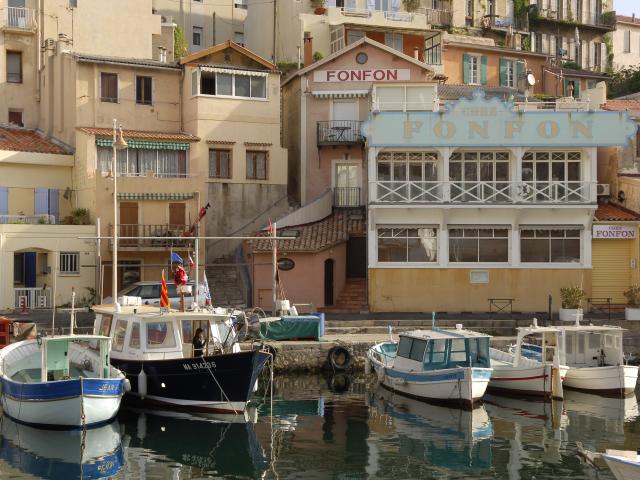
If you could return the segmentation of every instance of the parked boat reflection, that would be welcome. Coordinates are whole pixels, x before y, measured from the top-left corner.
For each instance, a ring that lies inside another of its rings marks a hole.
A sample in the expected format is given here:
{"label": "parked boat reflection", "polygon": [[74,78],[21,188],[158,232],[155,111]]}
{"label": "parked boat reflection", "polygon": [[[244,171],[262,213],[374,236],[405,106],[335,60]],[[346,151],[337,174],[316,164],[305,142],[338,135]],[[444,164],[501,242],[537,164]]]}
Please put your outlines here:
{"label": "parked boat reflection", "polygon": [[389,416],[393,421],[396,435],[400,436],[400,454],[416,457],[435,467],[458,471],[469,471],[480,472],[490,468],[492,463],[491,444],[493,430],[489,416],[483,405],[470,410],[455,408],[432,404],[416,400],[392,392],[380,386],[368,399],[369,406],[375,408],[380,417]]}
{"label": "parked boat reflection", "polygon": [[39,478],[74,479],[95,479],[111,477],[123,468],[124,458],[121,444],[120,427],[118,421],[96,428],[89,429],[84,433],[79,430],[44,430],[17,423],[5,415],[1,421],[0,429],[2,436],[0,451],[0,458],[16,469]]}

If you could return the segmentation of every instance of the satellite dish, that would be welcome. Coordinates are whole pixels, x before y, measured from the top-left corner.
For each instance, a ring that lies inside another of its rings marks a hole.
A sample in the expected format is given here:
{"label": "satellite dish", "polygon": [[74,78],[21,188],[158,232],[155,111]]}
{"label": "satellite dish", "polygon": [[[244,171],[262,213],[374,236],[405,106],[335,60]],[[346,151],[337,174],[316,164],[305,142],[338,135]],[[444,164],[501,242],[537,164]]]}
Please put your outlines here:
{"label": "satellite dish", "polygon": [[528,86],[534,86],[536,82],[536,78],[535,77],[532,73],[528,73],[526,76],[526,82]]}

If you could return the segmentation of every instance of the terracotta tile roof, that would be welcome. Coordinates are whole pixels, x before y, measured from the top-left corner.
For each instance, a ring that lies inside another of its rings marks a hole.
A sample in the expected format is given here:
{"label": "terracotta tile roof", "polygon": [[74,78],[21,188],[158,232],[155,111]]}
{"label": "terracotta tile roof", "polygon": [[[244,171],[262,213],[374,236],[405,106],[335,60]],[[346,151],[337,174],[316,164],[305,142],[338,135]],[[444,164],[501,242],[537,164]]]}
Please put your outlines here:
{"label": "terracotta tile roof", "polygon": [[618,22],[631,23],[640,24],[640,17],[634,17],[622,15],[617,15],[616,17]]}
{"label": "terracotta tile roof", "polygon": [[602,110],[617,111],[635,111],[640,112],[640,100],[630,99],[611,99],[601,106]]}
{"label": "terracotta tile roof", "polygon": [[471,98],[471,97],[476,90],[482,90],[487,98],[497,98],[501,100],[506,101],[512,98],[516,101],[522,101],[525,99],[524,95],[518,92],[517,89],[506,87],[492,87],[472,85],[462,84],[444,84],[438,86],[438,95],[441,100],[456,100],[463,97]]}
{"label": "terracotta tile roof", "polygon": [[181,70],[181,66],[177,64],[158,61],[150,59],[140,59],[106,56],[91,55],[81,54],[77,54],[76,57],[79,63],[99,63],[120,65],[129,66],[160,69]]}
{"label": "terracotta tile roof", "polygon": [[599,204],[595,214],[595,221],[640,221],[640,214],[637,213],[625,208],[611,203]]}
{"label": "terracotta tile roof", "polygon": [[[293,240],[278,240],[278,250],[283,253],[294,252],[319,252],[348,240],[350,234],[362,235],[366,233],[366,220],[363,213],[351,211],[346,210],[337,210],[331,215],[317,222],[309,224],[278,229],[278,237],[288,231],[298,231],[298,236]],[[254,252],[266,252],[272,249],[271,243],[267,238],[248,242],[250,250]],[[267,232],[262,232],[258,235],[262,237],[268,236]]]}
{"label": "terracotta tile roof", "polygon": [[33,130],[27,130],[20,128],[0,127],[0,150],[55,154],[71,154],[71,152],[43,136],[40,132]]}
{"label": "terracotta tile roof", "polygon": [[[196,142],[200,140],[199,138],[190,134],[182,133],[173,133],[161,132],[145,131],[131,130],[123,129],[123,137],[128,138],[146,140],[184,141],[189,142]],[[112,137],[113,133],[113,128],[78,127],[77,129],[85,133],[99,137]]]}

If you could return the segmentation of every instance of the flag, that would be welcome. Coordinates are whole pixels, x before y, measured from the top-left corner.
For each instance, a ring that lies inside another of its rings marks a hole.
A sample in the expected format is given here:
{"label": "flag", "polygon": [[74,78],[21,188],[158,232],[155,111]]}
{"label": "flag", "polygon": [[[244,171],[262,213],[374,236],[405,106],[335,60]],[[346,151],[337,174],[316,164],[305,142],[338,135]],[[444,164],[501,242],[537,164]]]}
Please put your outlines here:
{"label": "flag", "polygon": [[205,305],[209,305],[212,303],[211,294],[208,283],[206,275],[206,272],[204,272],[203,277],[203,285],[202,283],[203,289],[203,294],[205,301]]}
{"label": "flag", "polygon": [[188,257],[188,261],[190,268],[193,268],[195,265],[195,263],[190,254],[189,252]]}
{"label": "flag", "polygon": [[167,287],[164,274],[164,268],[162,271],[161,289],[160,300],[160,306],[161,308],[165,307],[169,307],[169,301]]}
{"label": "flag", "polygon": [[170,259],[171,263],[176,263],[183,264],[183,260],[177,253],[173,252],[172,251]]}

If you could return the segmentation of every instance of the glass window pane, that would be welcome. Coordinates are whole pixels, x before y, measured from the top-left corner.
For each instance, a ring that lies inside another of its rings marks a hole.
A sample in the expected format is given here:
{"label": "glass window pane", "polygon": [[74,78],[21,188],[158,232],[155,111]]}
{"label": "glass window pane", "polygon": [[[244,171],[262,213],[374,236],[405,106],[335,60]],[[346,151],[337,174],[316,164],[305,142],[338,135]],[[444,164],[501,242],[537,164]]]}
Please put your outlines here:
{"label": "glass window pane", "polygon": [[520,234],[521,238],[533,238],[534,236],[534,232],[533,230],[525,229],[526,230],[521,230]]}
{"label": "glass window pane", "polygon": [[387,181],[391,180],[391,168],[390,163],[385,163],[379,162],[377,172],[378,170],[378,180]]}
{"label": "glass window pane", "polygon": [[452,262],[478,262],[478,243],[477,239],[472,239],[466,238],[464,239],[450,239],[449,244],[449,260]]}
{"label": "glass window pane", "polygon": [[125,337],[127,325],[127,321],[123,320],[117,320],[113,335],[112,348],[113,351],[122,352],[124,344]]}
{"label": "glass window pane", "polygon": [[491,162],[481,162],[480,165],[480,180],[482,181],[486,181],[490,182],[493,181],[494,177],[493,166],[495,165]]}
{"label": "glass window pane", "polygon": [[533,179],[533,163],[531,162],[524,162],[522,165],[522,180],[525,181],[532,181]]}
{"label": "glass window pane", "polygon": [[457,162],[454,162],[449,164],[449,177],[450,181],[460,181],[462,178],[462,167],[461,163]]}
{"label": "glass window pane", "polygon": [[402,164],[398,163],[394,163],[393,166],[393,170],[394,180],[399,181],[406,180],[407,178],[407,165],[403,163]]}
{"label": "glass window pane", "polygon": [[430,163],[425,163],[424,168],[424,180],[427,181],[437,181],[437,170],[436,163],[434,163],[428,162]]}
{"label": "glass window pane", "polygon": [[412,345],[410,353],[410,359],[417,361],[422,362],[424,357],[427,341],[420,339],[414,339]]}
{"label": "glass window pane", "polygon": [[156,322],[147,324],[147,348],[168,348],[175,347],[175,338],[173,328],[173,324],[170,322]]}
{"label": "glass window pane", "polygon": [[266,77],[257,77],[253,76],[255,77],[250,77],[251,81],[251,98],[266,98]]}
{"label": "glass window pane", "polygon": [[378,262],[407,262],[407,255],[406,238],[378,238]]}
{"label": "glass window pane", "polygon": [[479,239],[479,262],[508,262],[508,239]]}
{"label": "glass window pane", "polygon": [[522,262],[549,262],[550,258],[549,244],[549,240],[545,239],[528,239],[521,239],[521,258]]}
{"label": "glass window pane", "polygon": [[134,323],[132,327],[130,338],[130,342],[129,346],[132,348],[139,349],[140,347],[140,324],[138,323]]}
{"label": "glass window pane", "polygon": [[227,74],[217,73],[216,76],[216,95],[232,95],[232,81],[233,77],[231,74]]}
{"label": "glass window pane", "polygon": [[495,168],[496,173],[495,174],[495,179],[501,181],[508,181],[509,179],[509,164],[505,162],[497,162]]}
{"label": "glass window pane", "polygon": [[576,239],[551,239],[551,262],[564,263],[580,263],[580,240]]}
{"label": "glass window pane", "polygon": [[565,179],[565,163],[563,162],[553,162],[552,165],[552,180],[555,181],[564,181]]}
{"label": "glass window pane", "polygon": [[548,163],[544,163],[540,162],[541,163],[536,163],[536,180],[539,181],[548,181],[549,179],[549,167]]}
{"label": "glass window pane", "polygon": [[573,181],[579,181],[580,179],[580,163],[574,162],[569,162],[567,165],[567,176],[568,180]]}
{"label": "glass window pane", "polygon": [[403,336],[401,336],[400,339],[397,352],[397,356],[405,358],[409,358],[411,350],[412,343],[413,343],[411,338]]}
{"label": "glass window pane", "polygon": [[234,76],[235,84],[235,96],[242,97],[250,97],[250,77],[248,76],[235,74]]}
{"label": "glass window pane", "polygon": [[420,163],[412,163],[410,164],[409,165],[409,180],[416,181],[422,181],[423,177],[422,170],[422,164]]}
{"label": "glass window pane", "polygon": [[192,322],[191,320],[182,320],[182,342],[185,343],[191,343],[193,339]]}
{"label": "glass window pane", "polygon": [[464,164],[464,179],[468,181],[476,181],[478,177],[478,163],[466,162]]}

